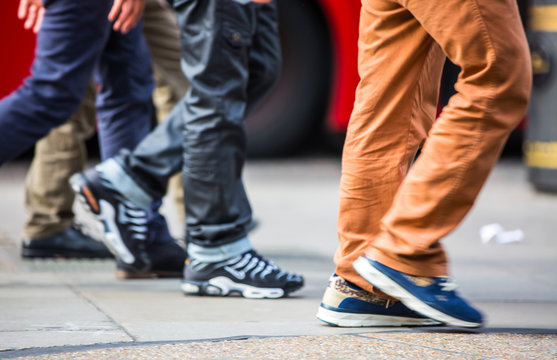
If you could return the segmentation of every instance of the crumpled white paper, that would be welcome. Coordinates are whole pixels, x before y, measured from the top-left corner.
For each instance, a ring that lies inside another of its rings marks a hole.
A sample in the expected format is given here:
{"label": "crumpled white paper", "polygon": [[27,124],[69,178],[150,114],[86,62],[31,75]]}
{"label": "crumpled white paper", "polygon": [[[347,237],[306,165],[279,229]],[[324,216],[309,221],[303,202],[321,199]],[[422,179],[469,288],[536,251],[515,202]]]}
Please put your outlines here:
{"label": "crumpled white paper", "polygon": [[488,244],[486,243],[492,242],[500,244],[504,244],[515,243],[520,242],[524,240],[524,233],[522,230],[518,229],[508,231],[503,228],[499,223],[485,225],[480,228],[480,237],[483,244]]}

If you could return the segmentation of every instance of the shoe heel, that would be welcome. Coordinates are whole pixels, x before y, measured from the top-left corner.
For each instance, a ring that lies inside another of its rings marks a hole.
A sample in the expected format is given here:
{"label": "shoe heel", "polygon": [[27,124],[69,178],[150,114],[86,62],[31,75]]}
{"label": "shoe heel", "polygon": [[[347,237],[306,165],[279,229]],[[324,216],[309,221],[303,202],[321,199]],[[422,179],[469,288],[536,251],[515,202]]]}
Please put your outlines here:
{"label": "shoe heel", "polygon": [[78,195],[79,200],[86,204],[90,211],[96,214],[100,214],[100,207],[98,202],[92,190],[88,185],[86,180],[82,174],[74,174],[69,180],[71,186],[73,191]]}

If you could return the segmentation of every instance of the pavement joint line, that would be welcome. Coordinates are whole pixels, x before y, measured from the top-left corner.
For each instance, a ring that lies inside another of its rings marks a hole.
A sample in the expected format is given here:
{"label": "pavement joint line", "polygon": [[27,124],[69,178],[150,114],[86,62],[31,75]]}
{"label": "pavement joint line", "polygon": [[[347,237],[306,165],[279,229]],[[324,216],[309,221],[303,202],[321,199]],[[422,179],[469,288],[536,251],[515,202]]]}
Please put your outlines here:
{"label": "pavement joint line", "polygon": [[125,327],[116,321],[113,317],[108,314],[91,300],[80,291],[73,285],[62,279],[62,282],[77,296],[84,300],[96,309],[106,317],[108,318],[110,322],[114,324],[117,328],[124,332],[131,340],[133,342],[137,342],[137,338],[130,333]]}
{"label": "pavement joint line", "polygon": [[450,354],[461,355],[468,357],[472,357],[476,359],[498,359],[490,356],[485,356],[477,354],[468,353],[456,351],[448,350],[436,347],[420,345],[409,342],[405,342],[401,341],[384,339],[376,337],[363,334],[351,334],[351,336],[365,338],[393,344],[406,345],[404,346],[415,347],[437,351],[444,353]]}

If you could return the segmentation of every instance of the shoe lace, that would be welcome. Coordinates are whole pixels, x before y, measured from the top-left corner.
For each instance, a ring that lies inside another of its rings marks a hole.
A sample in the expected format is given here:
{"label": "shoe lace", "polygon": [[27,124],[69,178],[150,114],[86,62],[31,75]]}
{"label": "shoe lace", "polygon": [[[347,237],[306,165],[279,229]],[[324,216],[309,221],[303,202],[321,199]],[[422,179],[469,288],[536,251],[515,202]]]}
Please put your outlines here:
{"label": "shoe lace", "polygon": [[439,283],[440,286],[442,291],[453,291],[457,289],[459,287],[458,286],[454,280],[450,277],[441,277],[441,281]]}
{"label": "shoe lace", "polygon": [[235,270],[241,271],[249,275],[252,280],[256,280],[256,276],[263,280],[269,275],[274,274],[275,280],[279,280],[284,276],[288,276],[288,273],[277,267],[273,262],[258,254],[254,251],[251,251],[230,260],[225,264]]}

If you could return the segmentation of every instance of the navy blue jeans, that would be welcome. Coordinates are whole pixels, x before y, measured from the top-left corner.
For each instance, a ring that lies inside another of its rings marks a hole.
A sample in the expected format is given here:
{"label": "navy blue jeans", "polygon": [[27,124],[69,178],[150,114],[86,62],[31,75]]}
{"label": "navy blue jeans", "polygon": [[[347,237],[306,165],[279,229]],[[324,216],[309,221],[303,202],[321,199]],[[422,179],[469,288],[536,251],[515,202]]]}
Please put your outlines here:
{"label": "navy blue jeans", "polygon": [[43,24],[37,39],[36,55],[32,67],[32,73],[18,89],[0,102],[0,165],[25,151],[53,128],[67,121],[77,109],[83,97],[89,80],[93,75],[99,86],[97,109],[99,138],[103,157],[113,156],[121,148],[133,149],[149,131],[152,107],[150,99],[153,87],[149,52],[142,35],[141,25],[124,35],[113,31],[107,17],[113,0],[46,0],[45,4],[46,10]]}

